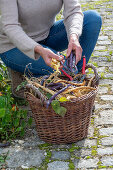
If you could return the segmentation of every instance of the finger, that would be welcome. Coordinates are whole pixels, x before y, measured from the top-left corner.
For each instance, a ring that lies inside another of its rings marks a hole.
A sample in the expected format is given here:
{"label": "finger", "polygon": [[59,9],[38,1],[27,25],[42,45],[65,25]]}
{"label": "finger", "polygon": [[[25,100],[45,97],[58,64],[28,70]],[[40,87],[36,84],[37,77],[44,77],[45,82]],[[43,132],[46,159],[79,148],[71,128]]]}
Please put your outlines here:
{"label": "finger", "polygon": [[75,52],[76,54],[76,66],[77,64],[81,59],[82,53],[82,52],[81,48],[77,48]]}
{"label": "finger", "polygon": [[52,67],[51,62],[51,58],[47,57],[45,57],[44,60],[47,66],[48,65],[50,67]]}
{"label": "finger", "polygon": [[59,63],[62,65],[64,64],[65,60],[63,60]]}
{"label": "finger", "polygon": [[73,44],[69,43],[67,51],[66,57],[67,59],[70,55],[72,50],[72,45]]}
{"label": "finger", "polygon": [[62,61],[63,60],[63,56],[59,56],[59,55],[54,54],[50,57],[55,59],[57,59],[55,60]]}

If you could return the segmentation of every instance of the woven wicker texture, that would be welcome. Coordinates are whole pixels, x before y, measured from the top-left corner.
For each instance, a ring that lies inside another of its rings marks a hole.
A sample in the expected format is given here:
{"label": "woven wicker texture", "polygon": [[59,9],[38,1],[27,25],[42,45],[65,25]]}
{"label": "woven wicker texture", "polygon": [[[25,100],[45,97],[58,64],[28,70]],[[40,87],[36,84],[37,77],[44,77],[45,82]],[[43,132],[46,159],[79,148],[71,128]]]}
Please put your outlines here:
{"label": "woven wicker texture", "polygon": [[[35,120],[37,131],[40,138],[46,142],[56,144],[61,144],[72,143],[87,137],[88,132],[88,128],[90,121],[90,117],[92,112],[92,108],[94,104],[94,101],[96,96],[97,90],[92,90],[91,92],[81,97],[78,97],[74,100],[70,102],[65,102],[61,103],[61,106],[64,106],[67,110],[67,111],[64,117],[59,116],[59,115],[54,112],[51,106],[49,106],[48,110],[46,107],[41,104],[40,99],[37,98],[33,95],[29,93],[26,94],[26,97],[29,102],[30,106],[32,110],[33,116]],[[94,85],[97,89],[98,79],[96,75],[95,80],[94,82],[93,80],[93,87]],[[94,84],[95,81],[96,87]]]}

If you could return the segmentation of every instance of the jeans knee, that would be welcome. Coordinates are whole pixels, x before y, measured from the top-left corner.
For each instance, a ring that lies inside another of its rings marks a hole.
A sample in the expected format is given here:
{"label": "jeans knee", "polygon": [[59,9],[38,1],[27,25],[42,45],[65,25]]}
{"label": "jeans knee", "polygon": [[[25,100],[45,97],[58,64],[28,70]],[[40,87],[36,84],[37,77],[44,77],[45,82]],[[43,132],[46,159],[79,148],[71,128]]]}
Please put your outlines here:
{"label": "jeans knee", "polygon": [[97,11],[93,10],[90,10],[86,11],[87,16],[86,20],[87,19],[89,24],[90,22],[94,28],[98,28],[97,27],[100,29],[102,25],[102,19],[100,15]]}

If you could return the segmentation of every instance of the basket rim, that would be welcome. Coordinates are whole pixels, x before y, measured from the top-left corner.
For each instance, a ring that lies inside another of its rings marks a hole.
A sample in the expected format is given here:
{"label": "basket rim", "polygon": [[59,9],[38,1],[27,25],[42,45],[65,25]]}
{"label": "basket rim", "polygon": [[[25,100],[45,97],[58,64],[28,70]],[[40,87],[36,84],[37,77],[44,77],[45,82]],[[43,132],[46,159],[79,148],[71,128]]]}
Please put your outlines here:
{"label": "basket rim", "polygon": [[[98,86],[94,87],[97,89],[95,90],[90,91],[88,94],[85,94],[79,97],[77,97],[68,101],[62,102],[58,101],[61,103],[69,103],[69,102],[73,103],[77,102],[81,102],[85,100],[86,100],[94,95],[96,95],[98,91]],[[39,100],[41,99],[37,97],[33,94],[27,91],[26,93],[27,95],[31,95],[38,100]],[[45,100],[46,103],[48,100]]]}

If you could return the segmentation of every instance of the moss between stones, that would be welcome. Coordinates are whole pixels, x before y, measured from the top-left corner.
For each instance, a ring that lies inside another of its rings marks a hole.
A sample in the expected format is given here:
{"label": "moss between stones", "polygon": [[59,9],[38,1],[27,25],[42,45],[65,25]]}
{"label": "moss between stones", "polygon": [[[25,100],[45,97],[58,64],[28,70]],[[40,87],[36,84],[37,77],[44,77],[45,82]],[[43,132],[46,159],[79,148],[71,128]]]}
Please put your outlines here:
{"label": "moss between stones", "polygon": [[87,156],[86,159],[90,159],[91,157],[92,156]]}
{"label": "moss between stones", "polygon": [[97,149],[97,146],[91,146],[92,149]]}
{"label": "moss between stones", "polygon": [[108,166],[104,166],[100,165],[99,167],[98,165],[98,169],[105,168]]}
{"label": "moss between stones", "polygon": [[[97,5],[100,5],[105,2],[109,2],[111,0],[98,0],[100,1],[92,2],[89,4],[90,3],[82,4],[81,5],[82,9],[84,7],[87,9],[85,10],[90,9],[95,9]],[[111,6],[110,5],[110,7],[111,7]]]}
{"label": "moss between stones", "polygon": [[38,145],[38,147],[42,150],[48,149],[48,148],[53,145],[46,143],[43,144]]}
{"label": "moss between stones", "polygon": [[113,168],[113,166],[109,166],[109,168]]}
{"label": "moss between stones", "polygon": [[109,55],[112,55],[113,53],[113,51],[109,51]]}
{"label": "moss between stones", "polygon": [[91,155],[94,156],[98,155],[97,154],[97,151],[93,149],[92,150]]}
{"label": "moss between stones", "polygon": [[99,138],[97,139],[101,139],[105,137],[110,137],[106,135],[101,135],[97,137]]}
{"label": "moss between stones", "polygon": [[99,132],[97,131],[100,129],[96,128],[94,130],[94,135],[95,137],[98,136]]}
{"label": "moss between stones", "polygon": [[46,151],[47,155],[46,156],[40,167],[39,166],[38,170],[46,170],[47,169],[47,165],[49,162],[53,162],[50,160],[52,153],[51,155],[51,151],[47,150]]}
{"label": "moss between stones", "polygon": [[81,159],[81,157],[74,156],[76,157],[73,158],[77,159]]}
{"label": "moss between stones", "polygon": [[105,73],[103,72],[101,72],[100,77],[101,79],[105,79]]}
{"label": "moss between stones", "polygon": [[90,120],[92,126],[93,124],[94,126],[94,121],[95,117],[91,117],[91,122]]}
{"label": "moss between stones", "polygon": [[98,66],[97,62],[92,62],[92,63],[95,67],[99,67]]}
{"label": "moss between stones", "polygon": [[[106,61],[111,62],[111,56],[105,56],[108,60]],[[111,54],[110,53],[110,55],[111,55]]]}
{"label": "moss between stones", "polygon": [[75,150],[80,150],[82,148],[78,146],[72,146],[69,150],[69,152],[73,152]]}
{"label": "moss between stones", "polygon": [[97,145],[102,145],[100,143],[100,139],[98,137],[97,141]]}
{"label": "moss between stones", "polygon": [[73,162],[71,160],[69,163],[69,169],[67,170],[75,170],[75,167]]}

